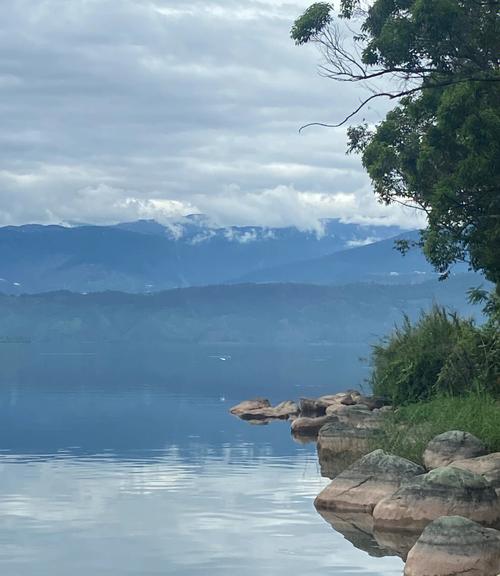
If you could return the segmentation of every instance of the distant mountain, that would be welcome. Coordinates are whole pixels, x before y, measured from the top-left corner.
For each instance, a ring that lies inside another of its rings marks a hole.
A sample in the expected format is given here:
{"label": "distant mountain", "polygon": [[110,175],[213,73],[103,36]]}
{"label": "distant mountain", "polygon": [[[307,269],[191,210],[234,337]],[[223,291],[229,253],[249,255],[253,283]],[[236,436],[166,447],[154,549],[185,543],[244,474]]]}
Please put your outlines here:
{"label": "distant mountain", "polygon": [[[177,287],[225,283],[241,277],[256,278],[258,282],[266,278],[269,270],[276,269],[281,281],[296,281],[298,267],[303,265],[310,271],[311,282],[319,282],[312,270],[317,265],[293,262],[312,260],[344,250],[363,245],[401,233],[398,227],[365,226],[343,223],[338,220],[323,220],[320,233],[293,228],[239,227],[214,227],[201,215],[193,215],[165,226],[154,221],[138,221],[109,226],[78,225],[73,227],[32,225],[0,227],[0,292],[13,293],[30,293],[64,289],[79,292],[114,290],[133,292],[148,292]],[[351,279],[335,272],[332,276],[337,282]],[[390,243],[383,249],[392,253]],[[287,279],[286,270],[292,275]]]}
{"label": "distant mountain", "polygon": [[475,275],[458,275],[445,282],[431,281],[410,285],[355,284],[340,286],[321,286],[294,284],[250,284],[198,287],[171,290],[152,294],[132,294],[109,292],[84,295],[66,292],[16,296],[0,295],[0,344],[18,340],[30,342],[108,342],[112,341],[151,342],[288,344],[296,343],[371,342],[388,333],[401,321],[403,312],[414,318],[436,301],[464,314],[479,314],[481,308],[467,303],[466,289],[478,283]]}
{"label": "distant mountain", "polygon": [[[256,282],[260,283],[279,282],[289,282],[323,284],[335,284],[351,282],[408,283],[419,282],[436,277],[436,274],[419,249],[411,249],[404,257],[395,247],[395,241],[399,239],[418,240],[418,232],[411,231],[390,239],[380,241],[368,245],[335,252],[328,255],[306,260],[297,261],[253,272],[242,276],[235,281],[240,282]],[[461,266],[456,269],[460,272],[465,272],[466,268]]]}

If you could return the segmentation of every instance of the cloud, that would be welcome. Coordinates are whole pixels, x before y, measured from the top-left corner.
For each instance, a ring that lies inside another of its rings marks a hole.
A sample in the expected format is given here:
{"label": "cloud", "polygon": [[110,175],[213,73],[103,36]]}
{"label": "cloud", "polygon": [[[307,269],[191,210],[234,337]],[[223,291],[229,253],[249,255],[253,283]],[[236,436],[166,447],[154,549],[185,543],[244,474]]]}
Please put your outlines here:
{"label": "cloud", "polygon": [[[0,148],[0,224],[76,220],[101,223],[146,217],[162,220],[200,210],[221,224],[292,224],[318,228],[318,217],[335,216],[408,225],[413,221],[403,210],[379,207],[371,196],[369,183],[358,158],[345,156],[345,130],[312,129],[298,135],[298,128],[309,121],[334,121],[349,113],[362,95],[354,85],[338,86],[317,75],[318,55],[312,47],[296,48],[288,36],[292,22],[308,4],[309,0],[282,1],[276,0],[119,0],[14,0],[5,7],[0,28],[0,85],[2,92]],[[380,120],[381,110],[367,110],[367,121]]]}

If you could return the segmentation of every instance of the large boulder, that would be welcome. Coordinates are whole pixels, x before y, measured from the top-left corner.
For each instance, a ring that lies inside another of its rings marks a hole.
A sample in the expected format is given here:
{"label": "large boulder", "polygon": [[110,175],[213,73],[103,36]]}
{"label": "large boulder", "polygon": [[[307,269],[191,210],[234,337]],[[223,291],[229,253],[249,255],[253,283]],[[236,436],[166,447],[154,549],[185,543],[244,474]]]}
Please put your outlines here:
{"label": "large boulder", "polygon": [[483,527],[473,521],[457,516],[440,517],[427,526],[408,555],[406,566],[404,572],[405,576],[496,576],[500,571],[500,532]]}
{"label": "large boulder", "polygon": [[238,414],[241,419],[252,421],[259,420],[287,419],[298,414],[299,409],[296,403],[292,401],[285,401],[273,407],[269,406],[269,407],[256,408],[242,412]]}
{"label": "large boulder", "polygon": [[262,398],[254,398],[256,399],[248,400],[244,401],[234,406],[230,409],[230,413],[238,416],[248,411],[253,410],[261,409],[270,407],[271,405],[268,399]]}
{"label": "large boulder", "polygon": [[429,442],[424,452],[423,457],[424,464],[428,470],[448,465],[457,460],[461,460],[481,456],[487,453],[486,447],[478,438],[467,432],[455,430],[438,435]]}
{"label": "large boulder", "polygon": [[294,420],[291,425],[291,430],[294,435],[317,436],[320,429],[326,424],[332,421],[334,417],[324,415],[326,416],[314,417],[300,417]]}
{"label": "large boulder", "polygon": [[376,450],[361,458],[337,476],[316,498],[315,505],[318,509],[327,509],[341,511],[348,511],[371,512],[379,501],[396,491],[402,482],[425,472],[422,467],[406,459],[388,454],[382,450]]}
{"label": "large boulder", "polygon": [[457,514],[486,525],[493,525],[500,520],[500,501],[495,491],[483,477],[466,470],[450,467],[441,467],[406,482],[396,491],[391,495],[381,500],[376,506],[373,512],[376,530],[404,530],[416,532],[421,530],[428,524],[439,517]]}
{"label": "large boulder", "polygon": [[454,461],[452,464],[453,467],[471,471],[472,472],[482,475],[495,489],[500,497],[500,452],[497,452],[482,456],[463,460]]}

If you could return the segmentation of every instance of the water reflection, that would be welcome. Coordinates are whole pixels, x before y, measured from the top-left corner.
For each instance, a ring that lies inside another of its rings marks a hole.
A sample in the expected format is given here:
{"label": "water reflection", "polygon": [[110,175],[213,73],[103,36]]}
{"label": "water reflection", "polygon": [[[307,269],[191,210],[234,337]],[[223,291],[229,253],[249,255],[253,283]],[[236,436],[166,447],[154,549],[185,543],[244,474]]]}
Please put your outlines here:
{"label": "water reflection", "polygon": [[337,532],[341,534],[354,546],[372,556],[377,557],[382,557],[396,555],[405,561],[409,552],[416,542],[420,534],[400,532],[379,531],[374,529],[374,523],[372,514],[358,512],[337,512],[326,510],[318,510],[318,514]]}
{"label": "water reflection", "polygon": [[327,510],[317,510],[321,517],[337,532],[343,535],[346,540],[347,540],[357,548],[367,553],[371,556],[380,557],[391,555],[390,551],[379,545],[374,535],[373,518],[372,514],[353,512],[349,513],[335,512]]}
{"label": "water reflection", "polygon": [[[212,362],[212,366],[231,366],[229,375],[208,373],[205,364],[203,370],[191,370],[191,386],[170,380],[179,368],[160,369],[167,356],[155,357],[153,369],[140,357],[115,350],[107,360],[101,357],[88,365],[68,355],[62,360],[49,356],[11,371],[0,383],[0,573],[10,576],[168,575],[237,574],[244,576],[259,573],[279,576],[299,571],[304,576],[323,574],[384,576],[401,575],[402,562],[394,557],[372,558],[324,523],[314,509],[313,499],[328,481],[321,477],[314,445],[295,445],[286,423],[278,422],[268,426],[251,426],[228,415],[227,410],[233,400],[245,397],[239,389],[224,393],[228,402],[221,402],[221,387],[228,388],[239,372],[246,387],[244,368],[238,368],[238,353],[233,352],[231,362]],[[278,400],[291,395],[285,381],[276,382]],[[328,375],[307,383],[320,389]],[[202,382],[212,383],[203,389]]]}

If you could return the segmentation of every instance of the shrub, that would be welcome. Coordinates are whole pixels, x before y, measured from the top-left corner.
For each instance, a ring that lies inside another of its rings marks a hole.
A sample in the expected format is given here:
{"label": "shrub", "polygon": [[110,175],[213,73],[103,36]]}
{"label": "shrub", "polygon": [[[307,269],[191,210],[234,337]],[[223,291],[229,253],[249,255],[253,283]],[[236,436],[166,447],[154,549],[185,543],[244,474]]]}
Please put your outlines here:
{"label": "shrub", "polygon": [[423,314],[417,322],[413,323],[406,316],[401,326],[396,328],[392,334],[374,346],[372,352],[373,370],[370,383],[375,394],[389,397],[395,405],[429,399],[440,394],[456,395],[472,392],[488,392],[497,396],[500,392],[499,372],[500,364],[500,339],[497,325],[492,322],[482,327],[476,326],[472,320],[461,318],[436,305],[430,312]]}

